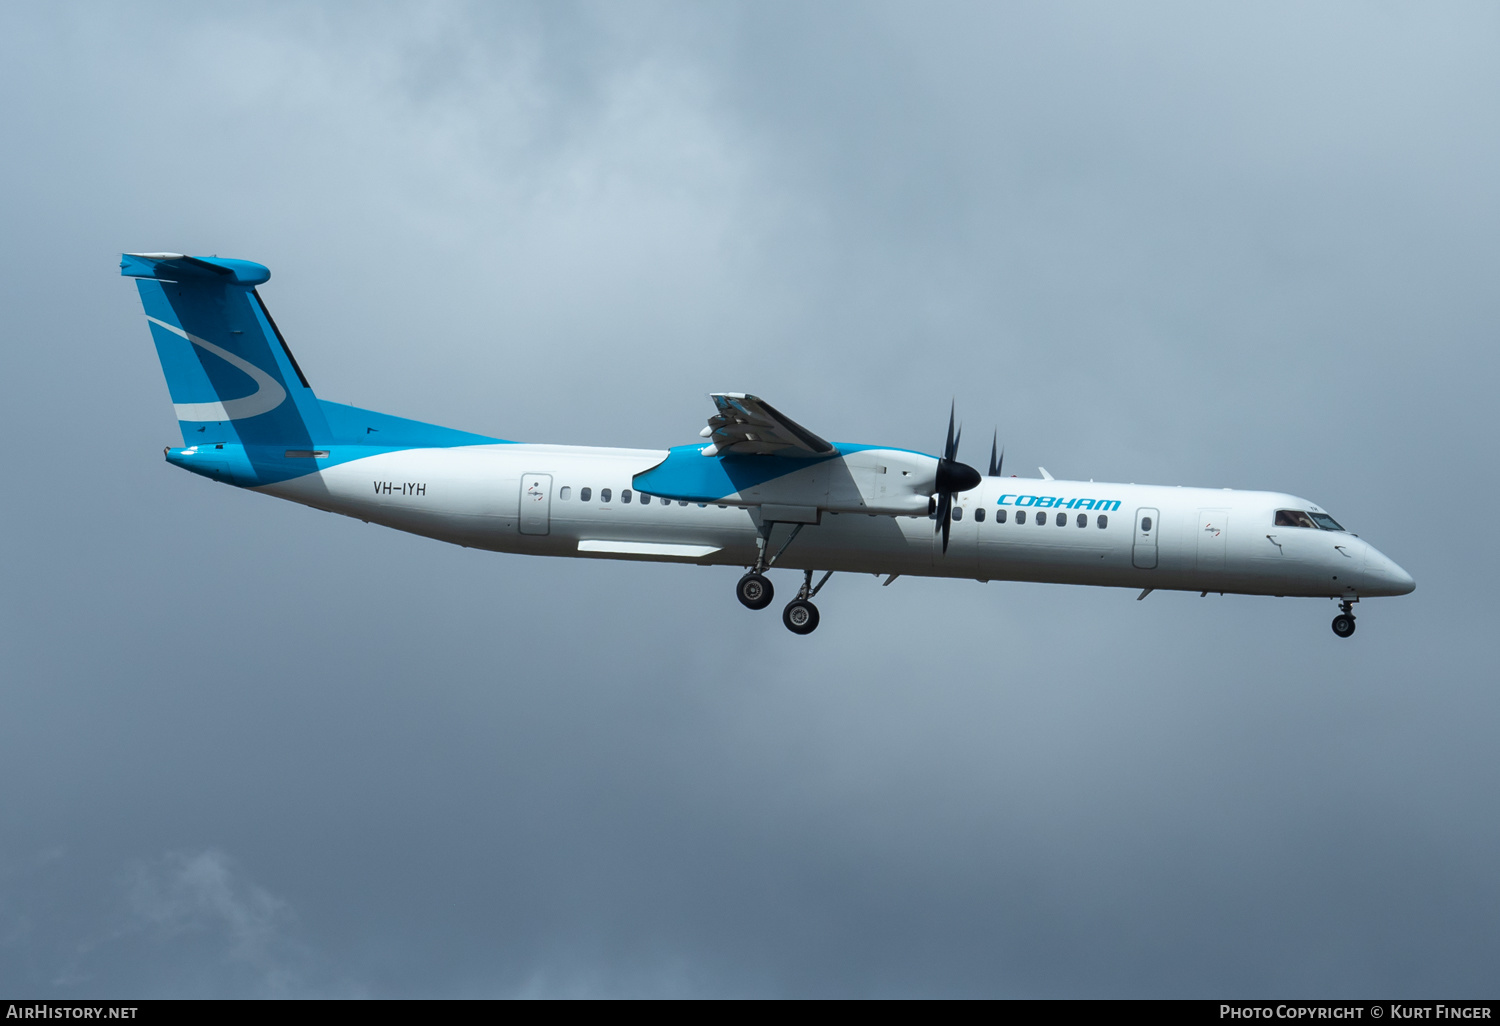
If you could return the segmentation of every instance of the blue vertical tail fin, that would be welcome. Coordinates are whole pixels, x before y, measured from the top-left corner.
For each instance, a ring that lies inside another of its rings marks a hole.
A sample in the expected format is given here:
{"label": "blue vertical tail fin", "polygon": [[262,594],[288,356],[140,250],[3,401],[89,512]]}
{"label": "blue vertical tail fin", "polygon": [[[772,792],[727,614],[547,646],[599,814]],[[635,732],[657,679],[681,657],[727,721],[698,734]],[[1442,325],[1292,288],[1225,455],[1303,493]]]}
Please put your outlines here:
{"label": "blue vertical tail fin", "polygon": [[330,432],[322,409],[255,288],[270,278],[269,269],[250,261],[193,257],[180,254],[124,254],[120,265],[122,275],[135,279],[186,445],[225,443],[311,448],[330,442]]}

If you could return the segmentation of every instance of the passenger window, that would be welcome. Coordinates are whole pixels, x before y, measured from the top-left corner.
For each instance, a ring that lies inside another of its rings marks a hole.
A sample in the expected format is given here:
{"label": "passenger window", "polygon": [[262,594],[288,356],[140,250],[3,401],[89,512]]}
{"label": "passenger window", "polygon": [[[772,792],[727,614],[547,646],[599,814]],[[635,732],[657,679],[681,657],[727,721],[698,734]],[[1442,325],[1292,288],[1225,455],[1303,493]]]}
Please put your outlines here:
{"label": "passenger window", "polygon": [[1059,513],[1056,518],[1056,522],[1059,527],[1066,527],[1068,523],[1068,517],[1066,513]]}
{"label": "passenger window", "polygon": [[1047,513],[1044,511],[1038,511],[1036,515],[1036,523],[1039,525],[1045,525],[1047,522]]}
{"label": "passenger window", "polygon": [[584,487],[580,489],[580,501],[585,502],[590,501],[592,492],[590,487]]}
{"label": "passenger window", "polygon": [[1080,528],[1086,528],[1088,519],[1086,514],[1079,513],[1076,518],[1076,525]]}
{"label": "passenger window", "polygon": [[952,519],[955,521],[961,521],[963,516],[963,511],[962,507],[955,506],[952,511]]}
{"label": "passenger window", "polygon": [[976,509],[974,516],[975,522],[983,522],[986,517],[986,510],[982,507]]}
{"label": "passenger window", "polygon": [[1152,518],[1148,517],[1143,517],[1140,525],[1142,533],[1147,533],[1151,531],[1152,527]]}
{"label": "passenger window", "polygon": [[669,506],[671,500],[665,497],[660,497],[660,504],[664,506]]}
{"label": "passenger window", "polygon": [[1022,509],[1017,510],[1016,523],[1019,524],[1025,524],[1027,519],[1026,510]]}
{"label": "passenger window", "polygon": [[559,498],[562,500],[568,500],[571,496],[571,486],[563,486],[559,491]]}
{"label": "passenger window", "polygon": [[1096,519],[1096,524],[1099,529],[1103,529],[1107,528],[1108,518],[1106,514],[1101,514]]}
{"label": "passenger window", "polygon": [[602,489],[600,493],[600,500],[604,503],[610,503],[612,494],[611,489]]}
{"label": "passenger window", "polygon": [[630,489],[626,489],[621,491],[621,502],[625,504],[630,504],[632,497],[632,493]]}
{"label": "passenger window", "polygon": [[680,506],[686,507],[688,504],[688,500],[678,500],[679,507]]}
{"label": "passenger window", "polygon": [[995,520],[998,523],[1005,523],[1007,519],[1007,510],[1003,508],[996,509]]}

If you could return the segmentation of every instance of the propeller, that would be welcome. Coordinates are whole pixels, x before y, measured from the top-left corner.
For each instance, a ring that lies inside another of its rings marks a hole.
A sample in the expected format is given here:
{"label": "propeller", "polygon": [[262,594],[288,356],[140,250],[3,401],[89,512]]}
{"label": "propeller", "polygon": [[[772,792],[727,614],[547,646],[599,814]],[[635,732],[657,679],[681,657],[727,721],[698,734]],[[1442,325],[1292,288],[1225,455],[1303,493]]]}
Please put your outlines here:
{"label": "propeller", "polygon": [[935,530],[941,533],[943,553],[947,552],[951,527],[952,500],[956,493],[972,489],[981,483],[983,477],[976,469],[955,460],[961,436],[961,427],[955,432],[955,406],[951,406],[947,437],[943,456],[938,462],[935,479],[935,484],[938,495]]}

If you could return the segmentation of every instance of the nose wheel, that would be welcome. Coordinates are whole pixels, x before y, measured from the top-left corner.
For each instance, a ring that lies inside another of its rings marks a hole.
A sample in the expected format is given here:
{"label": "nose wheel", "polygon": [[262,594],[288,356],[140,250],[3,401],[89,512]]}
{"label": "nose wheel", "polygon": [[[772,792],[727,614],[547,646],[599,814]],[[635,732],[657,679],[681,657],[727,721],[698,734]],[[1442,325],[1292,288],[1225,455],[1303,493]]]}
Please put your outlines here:
{"label": "nose wheel", "polygon": [[1352,612],[1352,601],[1345,600],[1340,604],[1341,613],[1332,619],[1332,631],[1340,638],[1347,638],[1353,635],[1356,629],[1355,618]]}

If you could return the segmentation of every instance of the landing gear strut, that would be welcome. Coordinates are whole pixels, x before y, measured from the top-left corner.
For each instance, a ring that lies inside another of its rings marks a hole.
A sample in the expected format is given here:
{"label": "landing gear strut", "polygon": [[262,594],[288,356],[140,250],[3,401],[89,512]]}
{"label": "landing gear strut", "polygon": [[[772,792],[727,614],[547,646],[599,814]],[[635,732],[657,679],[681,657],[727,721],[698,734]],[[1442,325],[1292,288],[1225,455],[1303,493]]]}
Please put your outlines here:
{"label": "landing gear strut", "polygon": [[[768,556],[770,537],[776,522],[763,519],[758,526],[756,563],[745,576],[741,578],[736,587],[737,598],[746,607],[753,610],[763,609],[771,603],[774,593],[771,583],[764,575],[797,536],[804,524],[795,523],[790,534],[775,553]],[[814,613],[814,627],[817,620]]]}
{"label": "landing gear strut", "polygon": [[[792,522],[790,534],[772,554],[770,548],[771,534],[777,522],[763,519],[758,523],[757,552],[755,563],[736,585],[737,599],[745,606],[753,610],[764,609],[772,600],[774,590],[765,573],[780,557],[801,531],[805,522]],[[804,570],[804,580],[795,599],[786,606],[783,615],[783,623],[792,632],[801,635],[809,634],[817,628],[820,618],[817,607],[810,601],[833,574],[833,570],[826,571],[816,585],[812,583],[813,570]]]}
{"label": "landing gear strut", "polygon": [[1356,631],[1355,618],[1352,612],[1352,601],[1346,599],[1340,603],[1341,613],[1332,620],[1332,631],[1341,638],[1348,638]]}
{"label": "landing gear strut", "polygon": [[[774,593],[773,586],[765,574],[796,537],[804,525],[800,523],[794,523],[790,534],[774,553],[770,554],[769,543],[776,521],[763,520],[758,524],[757,555],[754,566],[741,578],[736,587],[737,598],[746,607],[753,610],[763,609],[771,603]],[[815,609],[812,615],[812,623],[815,628],[817,616]],[[798,598],[806,598],[806,586]]]}
{"label": "landing gear strut", "polygon": [[826,571],[815,587],[812,583],[813,570],[809,569],[804,571],[804,580],[796,598],[785,607],[783,614],[783,623],[793,633],[801,635],[809,634],[817,628],[820,620],[818,609],[810,600],[819,591],[832,575],[833,571]]}
{"label": "landing gear strut", "polygon": [[749,572],[741,578],[736,587],[737,598],[746,607],[753,610],[763,609],[771,603],[774,593],[771,582],[764,574],[796,536],[802,525],[796,525],[791,534],[775,554],[767,557],[769,539],[775,523],[764,521],[759,525],[756,562]]}

